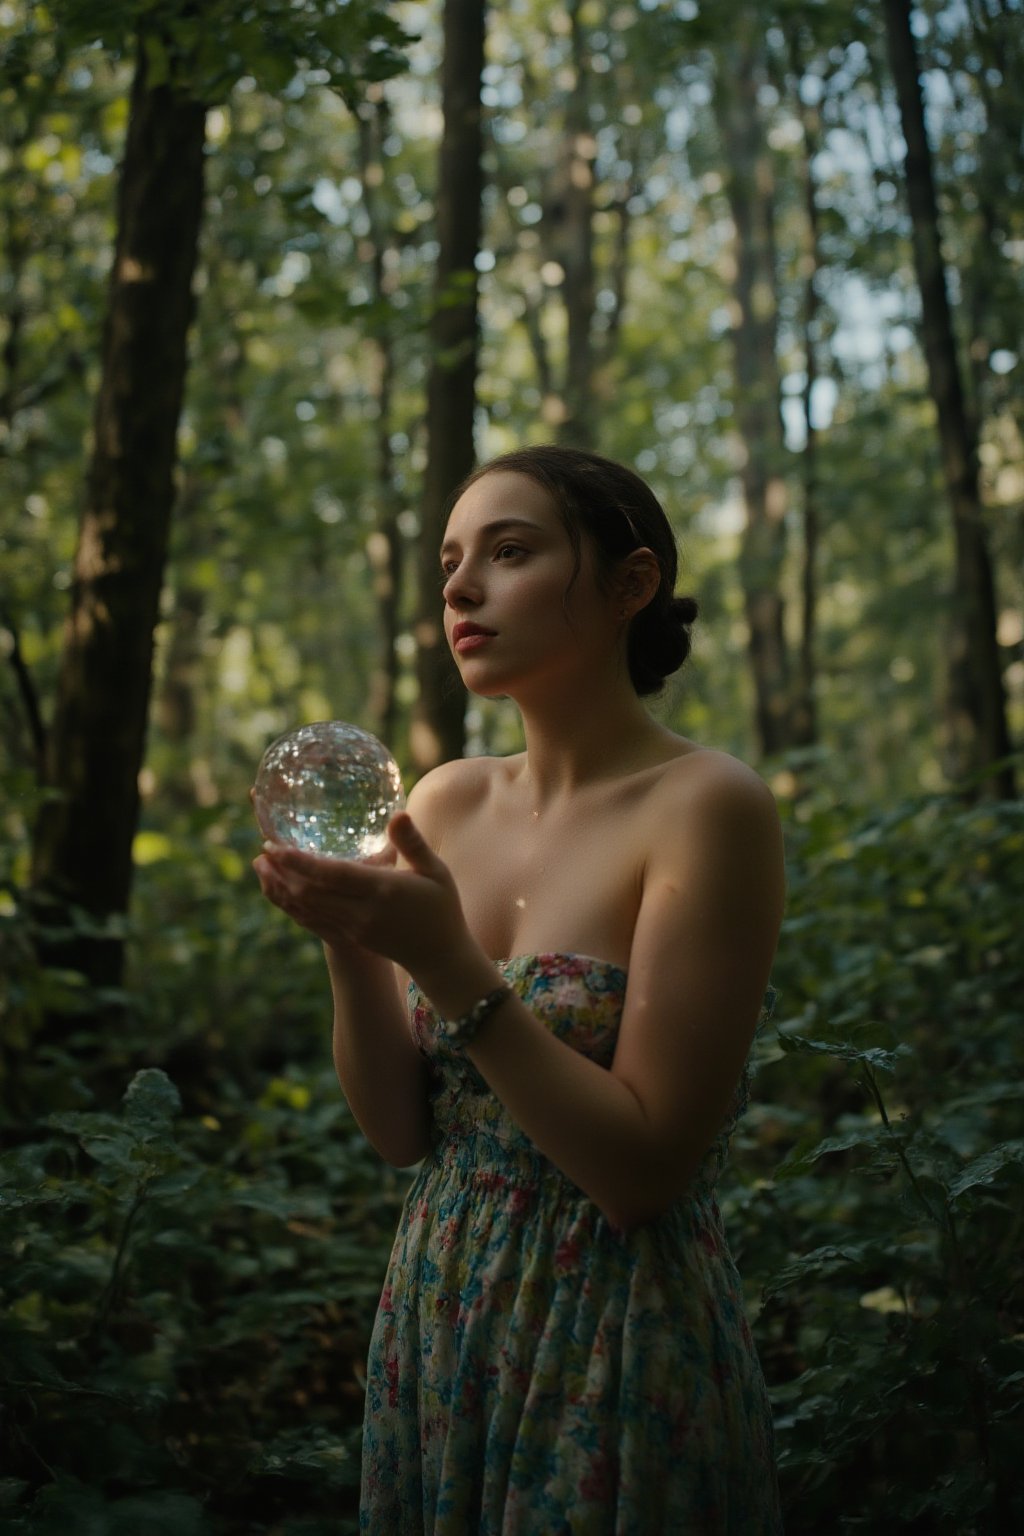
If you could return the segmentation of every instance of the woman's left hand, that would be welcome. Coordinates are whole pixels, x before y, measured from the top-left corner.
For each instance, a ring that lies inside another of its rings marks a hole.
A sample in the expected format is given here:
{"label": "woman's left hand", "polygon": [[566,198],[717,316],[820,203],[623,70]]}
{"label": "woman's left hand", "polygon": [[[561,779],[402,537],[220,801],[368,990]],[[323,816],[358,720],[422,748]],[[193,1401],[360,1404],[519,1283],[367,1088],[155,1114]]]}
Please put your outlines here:
{"label": "woman's left hand", "polygon": [[[454,954],[471,942],[454,880],[446,864],[434,853],[406,811],[393,816],[388,827],[391,848],[376,860],[356,861],[328,857],[301,851],[279,843],[267,843],[253,865],[265,895],[297,922],[329,945],[344,948],[354,943],[400,964],[416,981],[434,973]],[[407,867],[396,867],[396,853]]]}

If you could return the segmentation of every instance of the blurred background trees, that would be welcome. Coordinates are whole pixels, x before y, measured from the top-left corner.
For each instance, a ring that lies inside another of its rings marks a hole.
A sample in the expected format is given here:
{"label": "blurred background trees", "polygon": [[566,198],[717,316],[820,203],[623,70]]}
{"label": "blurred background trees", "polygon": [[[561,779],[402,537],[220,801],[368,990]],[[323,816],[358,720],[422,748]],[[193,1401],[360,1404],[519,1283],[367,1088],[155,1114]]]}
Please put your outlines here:
{"label": "blurred background trees", "polygon": [[[933,788],[980,765],[945,751],[943,698],[955,623],[972,604],[962,585],[941,467],[950,450],[931,400],[898,97],[890,75],[881,10],[814,6],[745,7],[739,25],[711,22],[695,6],[581,4],[539,13],[524,3],[492,15],[482,82],[483,178],[455,199],[460,218],[481,201],[475,270],[480,351],[476,396],[453,399],[448,422],[471,423],[478,457],[536,436],[595,443],[649,474],[674,518],[705,617],[690,681],[664,704],[671,723],[753,756],[819,741],[881,790]],[[397,7],[390,19],[420,33],[402,75],[351,87],[311,60],[318,8],[310,3],[275,46],[275,9],[245,25],[193,86],[205,108],[206,187],[168,569],[159,620],[143,803],[234,798],[267,736],[313,711],[385,725],[406,762],[424,620],[416,563],[399,557],[421,542],[428,465],[427,374],[451,365],[437,327],[463,304],[459,283],[440,278],[441,7]],[[5,24],[4,335],[5,615],[19,663],[2,677],[8,757],[26,767],[39,746],[33,721],[52,718],[90,445],[132,71],[127,7],[110,39],[56,13],[10,5]],[[1007,80],[1021,44],[1011,8],[989,4],[958,14],[914,10],[955,371],[975,452],[980,512],[968,521],[992,555],[994,644],[966,693],[1002,695],[1010,731],[990,733],[988,758],[1021,732],[1020,308],[1020,115]],[[508,738],[503,711],[469,720],[470,743]],[[353,7],[318,7],[339,30],[333,67],[340,76]]]}
{"label": "blurred background trees", "polygon": [[411,778],[437,756],[516,748],[516,719],[501,703],[459,702],[437,664],[435,547],[445,496],[471,461],[536,438],[588,444],[637,466],[664,498],[702,614],[693,661],[655,706],[670,726],[757,763],[779,796],[790,840],[792,901],[778,966],[783,998],[729,1205],[774,1386],[791,1530],[983,1530],[1008,1514],[1006,1443],[1019,1414],[1021,1275],[1008,1203],[1020,1161],[1019,758],[1024,720],[1024,211],[1019,0],[754,4],[730,10],[679,0],[380,3],[334,0],[89,5],[0,3],[0,790],[0,1088],[5,1128],[7,1483],[11,1530],[204,1530],[319,1532],[353,1504],[362,1349],[402,1181],[369,1156],[330,1083],[319,957],[252,890],[248,785],[266,742],[307,719],[347,718],[384,734]]}

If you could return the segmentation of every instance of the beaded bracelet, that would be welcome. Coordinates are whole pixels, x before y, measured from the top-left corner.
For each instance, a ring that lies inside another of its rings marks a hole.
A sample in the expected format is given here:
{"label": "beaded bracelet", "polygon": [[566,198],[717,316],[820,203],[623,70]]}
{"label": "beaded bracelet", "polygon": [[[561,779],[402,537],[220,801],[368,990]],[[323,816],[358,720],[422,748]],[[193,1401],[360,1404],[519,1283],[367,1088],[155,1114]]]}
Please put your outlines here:
{"label": "beaded bracelet", "polygon": [[438,1019],[437,1033],[449,1043],[461,1048],[470,1043],[488,1017],[508,998],[514,995],[512,987],[504,983],[481,998],[465,1015],[453,1020]]}

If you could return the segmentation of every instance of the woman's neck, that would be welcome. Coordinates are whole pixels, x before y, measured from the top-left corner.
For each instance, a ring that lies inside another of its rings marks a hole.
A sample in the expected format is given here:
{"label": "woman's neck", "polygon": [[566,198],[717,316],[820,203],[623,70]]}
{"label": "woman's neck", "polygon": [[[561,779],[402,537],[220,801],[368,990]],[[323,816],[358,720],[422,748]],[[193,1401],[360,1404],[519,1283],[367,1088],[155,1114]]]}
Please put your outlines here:
{"label": "woman's neck", "polygon": [[577,687],[569,697],[518,703],[523,721],[526,746],[521,782],[537,811],[585,786],[642,769],[672,756],[679,739],[653,718],[628,682],[626,687],[596,688]]}

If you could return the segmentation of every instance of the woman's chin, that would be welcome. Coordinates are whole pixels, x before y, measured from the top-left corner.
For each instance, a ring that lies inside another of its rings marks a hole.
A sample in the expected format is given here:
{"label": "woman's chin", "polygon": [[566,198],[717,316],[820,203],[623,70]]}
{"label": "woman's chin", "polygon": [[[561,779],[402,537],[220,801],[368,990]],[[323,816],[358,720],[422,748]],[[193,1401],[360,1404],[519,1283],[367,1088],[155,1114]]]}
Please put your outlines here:
{"label": "woman's chin", "polygon": [[476,666],[471,659],[464,660],[461,665],[456,657],[456,662],[464,687],[471,693],[482,698],[499,698],[506,697],[511,679],[507,676],[498,674],[493,667]]}
{"label": "woman's chin", "polygon": [[478,697],[498,700],[510,697],[507,685],[483,680],[473,682],[464,678],[463,681],[467,691]]}

